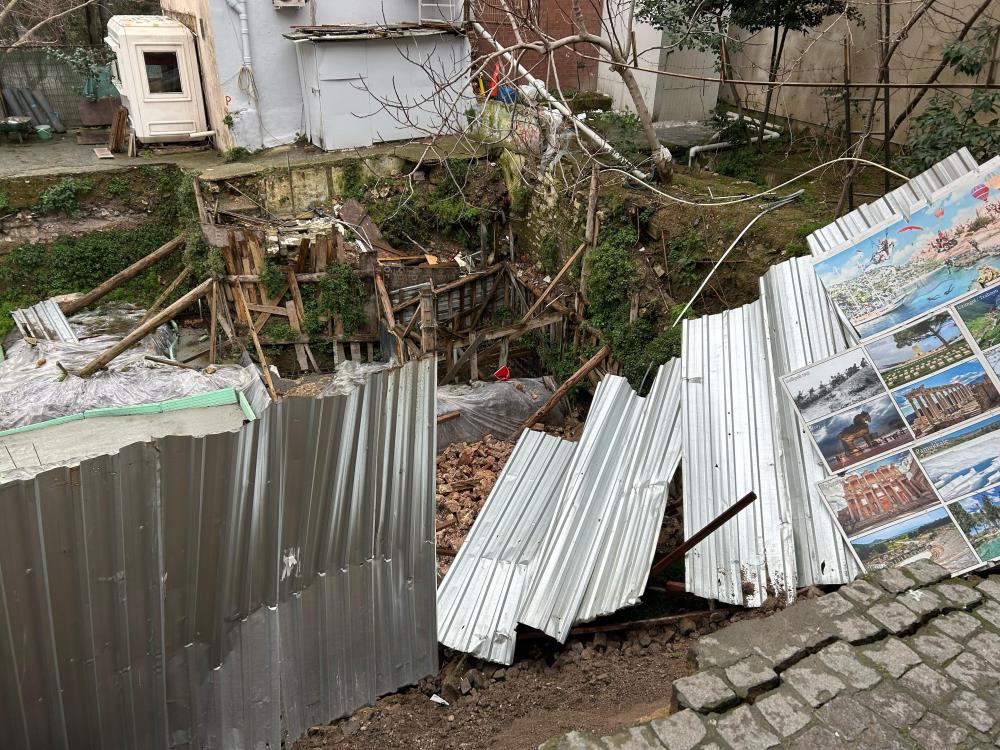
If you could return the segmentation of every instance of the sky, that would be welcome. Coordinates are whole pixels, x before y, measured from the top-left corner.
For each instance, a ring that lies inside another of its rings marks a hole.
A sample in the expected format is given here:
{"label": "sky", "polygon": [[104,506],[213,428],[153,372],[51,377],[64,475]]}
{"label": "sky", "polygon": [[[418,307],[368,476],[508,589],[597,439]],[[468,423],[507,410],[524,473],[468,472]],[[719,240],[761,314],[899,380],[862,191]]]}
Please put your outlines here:
{"label": "sky", "polygon": [[986,373],[978,360],[971,360],[939,372],[919,381],[904,386],[893,392],[900,409],[907,418],[915,417],[915,413],[905,396],[906,393],[918,387],[934,387],[949,384],[962,384],[969,385],[986,377]]}
{"label": "sky", "polygon": [[889,539],[914,530],[927,524],[939,520],[947,515],[947,510],[939,507],[910,519],[899,522],[883,529],[852,540],[852,544],[868,544]]}
{"label": "sky", "polygon": [[[880,369],[884,370],[911,360],[914,356],[911,344],[901,347],[897,347],[892,334],[867,345],[868,352]],[[948,318],[948,322],[939,329],[941,336],[950,343],[962,335],[957,325],[947,312],[942,315]],[[932,351],[941,345],[937,336],[929,335],[918,342],[925,353]],[[933,317],[941,317],[940,314]]]}
{"label": "sky", "polygon": [[994,487],[967,498],[958,502],[965,510],[971,513],[979,512],[981,506],[986,505],[989,501],[995,506],[1000,505],[1000,487]]}
{"label": "sky", "polygon": [[[971,195],[971,189],[989,176],[985,176],[976,181],[964,182],[954,190],[931,205],[914,212],[909,219],[903,218],[877,233],[868,237],[817,263],[814,268],[828,288],[857,276],[870,260],[879,240],[886,236],[896,240],[896,246],[890,258],[881,265],[904,266],[916,252],[924,248],[927,243],[936,237],[938,231],[951,229],[954,225],[970,221],[976,217],[976,212],[984,203]],[[899,230],[906,226],[920,226],[923,231],[911,230],[899,234]],[[990,189],[988,199],[995,200],[998,196],[998,190]],[[935,212],[941,208],[945,211],[941,219],[935,218]]]}
{"label": "sky", "polygon": [[810,429],[817,443],[822,447],[826,443],[832,440],[839,446],[838,433],[851,423],[856,414],[863,410],[867,410],[871,416],[870,428],[877,432],[883,430],[888,418],[898,418],[890,397],[887,395],[873,401],[862,404],[834,418],[813,424]]}

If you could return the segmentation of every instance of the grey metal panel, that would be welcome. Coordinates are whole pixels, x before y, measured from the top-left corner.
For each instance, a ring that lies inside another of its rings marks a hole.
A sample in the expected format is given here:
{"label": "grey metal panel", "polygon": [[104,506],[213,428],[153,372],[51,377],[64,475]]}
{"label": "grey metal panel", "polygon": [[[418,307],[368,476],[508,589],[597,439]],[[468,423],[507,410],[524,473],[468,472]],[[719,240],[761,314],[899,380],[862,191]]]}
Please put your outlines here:
{"label": "grey metal panel", "polygon": [[837,584],[852,580],[858,572],[857,564],[816,489],[816,483],[827,476],[810,438],[800,424],[792,404],[782,391],[779,377],[848,349],[853,343],[812,269],[814,259],[806,257],[794,259],[771,268],[761,280],[761,299],[764,309],[771,357],[770,364],[778,395],[777,430],[781,437],[781,461],[793,517],[797,571],[800,585]]}
{"label": "grey metal panel", "polygon": [[14,321],[22,335],[40,339],[67,342],[77,342],[78,339],[58,305],[51,299],[47,299],[27,308],[14,310],[11,314]]}
{"label": "grey metal panel", "polygon": [[676,360],[660,368],[648,397],[637,397],[624,378],[608,376],[598,386],[583,435],[575,445],[531,431],[523,434],[438,591],[439,638],[444,644],[495,661],[510,663],[514,648],[514,631],[517,621],[541,629],[563,642],[572,624],[634,604],[644,590],[665,508],[667,486],[676,471],[680,456],[680,364]]}
{"label": "grey metal panel", "polygon": [[861,206],[808,236],[807,243],[813,255],[819,256],[834,249],[887,220],[896,216],[908,214],[917,203],[928,200],[931,194],[953,181],[976,170],[979,165],[968,149],[963,148],[879,199]]}
{"label": "grey metal panel", "polygon": [[748,606],[760,606],[769,595],[793,599],[798,582],[793,534],[792,512],[780,462],[780,443],[776,439],[774,422],[778,405],[774,378],[770,372],[762,305],[759,301],[734,310],[684,322],[683,349],[683,391],[684,475],[683,492],[685,537],[690,537],[746,493],[754,490],[760,498],[687,554],[686,562],[686,589],[700,596]]}
{"label": "grey metal panel", "polygon": [[540,432],[526,431],[516,445],[438,590],[438,638],[444,645],[491,661],[510,664],[514,654],[516,624],[527,581],[529,567],[536,557],[545,538],[576,444]]}
{"label": "grey metal panel", "polygon": [[371,375],[350,395],[281,401],[238,432],[163,438],[0,486],[0,732],[6,748],[277,748],[287,736],[297,739],[312,723],[329,721],[436,670],[434,506],[435,363],[431,359]]}

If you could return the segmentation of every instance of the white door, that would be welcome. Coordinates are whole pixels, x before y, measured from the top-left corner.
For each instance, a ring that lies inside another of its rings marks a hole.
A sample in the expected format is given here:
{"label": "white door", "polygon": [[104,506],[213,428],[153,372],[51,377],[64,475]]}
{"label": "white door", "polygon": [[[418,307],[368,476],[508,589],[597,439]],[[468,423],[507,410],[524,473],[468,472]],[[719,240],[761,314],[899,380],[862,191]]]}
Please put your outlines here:
{"label": "white door", "polygon": [[141,100],[142,135],[163,139],[173,136],[186,136],[190,133],[204,131],[206,127],[198,73],[192,45],[170,44],[137,45],[135,55],[138,72],[137,80],[141,89],[138,95]]}

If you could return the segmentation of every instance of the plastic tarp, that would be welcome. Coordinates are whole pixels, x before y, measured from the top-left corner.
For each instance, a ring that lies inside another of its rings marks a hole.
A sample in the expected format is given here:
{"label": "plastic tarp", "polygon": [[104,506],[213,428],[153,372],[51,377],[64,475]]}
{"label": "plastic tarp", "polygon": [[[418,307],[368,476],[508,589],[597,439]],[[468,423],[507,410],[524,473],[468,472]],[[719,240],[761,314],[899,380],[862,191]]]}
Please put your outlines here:
{"label": "plastic tarp", "polygon": [[[551,396],[553,389],[546,384],[544,379],[519,378],[495,382],[476,382],[466,385],[448,385],[437,388],[437,417],[456,411],[460,412],[458,417],[439,423],[437,429],[437,448],[439,452],[449,445],[458,442],[475,442],[490,434],[497,438],[506,439]],[[561,424],[565,417],[560,405],[556,405],[542,421],[546,424]]]}
{"label": "plastic tarp", "polygon": [[241,390],[249,385],[256,376],[252,370],[233,365],[220,365],[212,374],[151,362],[145,355],[171,356],[176,337],[168,327],[160,327],[135,346],[115,358],[106,368],[87,380],[72,375],[134,327],[145,311],[129,306],[116,306],[71,317],[69,322],[81,340],[75,343],[20,339],[10,346],[0,367],[0,431],[100,408],[143,405],[230,388]]}

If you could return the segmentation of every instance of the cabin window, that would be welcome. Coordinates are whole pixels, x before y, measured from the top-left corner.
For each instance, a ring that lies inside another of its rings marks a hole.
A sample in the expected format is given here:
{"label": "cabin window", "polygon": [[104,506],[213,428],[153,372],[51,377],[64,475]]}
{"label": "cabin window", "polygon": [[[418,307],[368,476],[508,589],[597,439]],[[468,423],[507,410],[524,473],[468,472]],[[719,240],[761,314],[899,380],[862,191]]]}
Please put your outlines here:
{"label": "cabin window", "polygon": [[159,51],[160,52],[144,52],[143,54],[149,93],[154,94],[182,93],[180,71],[176,53]]}

